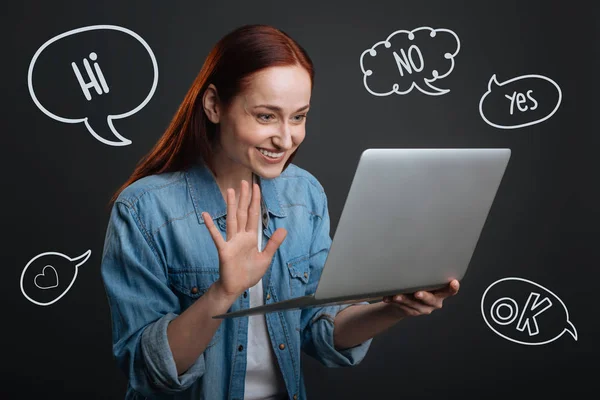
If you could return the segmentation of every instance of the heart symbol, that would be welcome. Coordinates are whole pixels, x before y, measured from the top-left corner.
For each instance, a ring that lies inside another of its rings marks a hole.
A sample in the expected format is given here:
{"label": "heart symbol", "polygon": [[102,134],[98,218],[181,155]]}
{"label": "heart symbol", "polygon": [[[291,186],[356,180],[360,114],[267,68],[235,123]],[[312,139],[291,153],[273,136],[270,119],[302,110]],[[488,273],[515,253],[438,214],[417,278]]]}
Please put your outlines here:
{"label": "heart symbol", "polygon": [[[46,265],[43,269],[41,274],[35,276],[34,282],[37,287],[41,289],[49,289],[58,287],[58,276],[57,272],[54,267],[50,265]],[[45,275],[46,268],[50,268],[54,273],[53,277],[52,274]],[[44,284],[38,284],[38,278],[44,279]]]}

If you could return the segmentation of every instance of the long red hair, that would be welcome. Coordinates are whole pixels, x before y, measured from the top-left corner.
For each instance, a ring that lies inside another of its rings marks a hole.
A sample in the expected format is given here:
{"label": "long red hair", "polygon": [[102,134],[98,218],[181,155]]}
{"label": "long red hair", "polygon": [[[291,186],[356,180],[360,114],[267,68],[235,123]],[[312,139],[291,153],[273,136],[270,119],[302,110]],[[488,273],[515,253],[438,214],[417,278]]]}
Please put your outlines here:
{"label": "long red hair", "polygon": [[[311,90],[314,84],[314,69],[312,61],[305,50],[294,40],[284,32],[269,25],[255,24],[241,26],[224,36],[212,49],[165,132],[151,150],[138,163],[129,179],[118,189],[109,202],[109,207],[113,205],[121,192],[132,183],[146,176],[186,169],[200,160],[216,175],[210,155],[217,140],[218,132],[217,126],[207,118],[202,105],[202,99],[205,91],[209,84],[214,84],[217,89],[221,105],[226,109],[230,106],[232,99],[246,88],[252,74],[269,67],[298,65],[306,69],[311,79]],[[296,154],[297,149],[285,163],[283,170],[287,168]]]}

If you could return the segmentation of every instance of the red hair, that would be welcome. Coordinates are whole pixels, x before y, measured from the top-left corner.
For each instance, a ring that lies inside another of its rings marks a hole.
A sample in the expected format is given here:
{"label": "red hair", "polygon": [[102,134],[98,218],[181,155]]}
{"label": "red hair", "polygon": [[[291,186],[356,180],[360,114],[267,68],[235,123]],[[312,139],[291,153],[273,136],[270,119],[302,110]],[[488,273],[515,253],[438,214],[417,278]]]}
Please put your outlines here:
{"label": "red hair", "polygon": [[[217,127],[207,118],[202,105],[202,99],[205,91],[209,84],[214,84],[217,89],[221,105],[227,109],[236,95],[245,90],[254,73],[269,67],[298,65],[306,69],[310,76],[312,89],[314,82],[314,69],[311,59],[303,48],[284,32],[271,26],[259,24],[241,26],[224,36],[212,49],[166,130],[162,136],[150,151],[139,161],[130,177],[117,191],[110,200],[110,207],[126,187],[145,176],[186,169],[201,159],[216,176],[210,155],[217,138]],[[283,170],[285,170],[296,154],[296,149],[285,163]]]}

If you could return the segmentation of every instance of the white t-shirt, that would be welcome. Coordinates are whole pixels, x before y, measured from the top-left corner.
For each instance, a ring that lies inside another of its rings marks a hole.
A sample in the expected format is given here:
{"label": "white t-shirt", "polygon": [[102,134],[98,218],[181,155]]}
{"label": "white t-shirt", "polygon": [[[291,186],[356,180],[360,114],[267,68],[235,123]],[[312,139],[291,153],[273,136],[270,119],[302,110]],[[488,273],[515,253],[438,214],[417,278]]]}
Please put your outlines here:
{"label": "white t-shirt", "polygon": [[[245,394],[244,399],[249,400],[277,400],[283,398],[287,398],[287,391],[271,345],[264,314],[249,315],[247,354],[247,365],[245,383]],[[263,295],[263,284],[261,279],[257,284],[249,289],[250,301],[250,308],[264,304]],[[262,218],[258,218],[258,250],[263,251],[262,240]],[[256,178],[253,174],[253,181],[256,182]]]}

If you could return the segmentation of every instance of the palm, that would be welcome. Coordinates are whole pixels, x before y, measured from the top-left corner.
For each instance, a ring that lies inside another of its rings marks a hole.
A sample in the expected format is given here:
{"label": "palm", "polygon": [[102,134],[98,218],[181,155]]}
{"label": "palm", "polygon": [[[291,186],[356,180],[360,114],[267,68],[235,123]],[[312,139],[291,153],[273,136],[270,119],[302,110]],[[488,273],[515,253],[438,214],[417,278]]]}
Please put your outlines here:
{"label": "palm", "polygon": [[226,247],[219,255],[220,263],[231,267],[226,268],[221,268],[220,275],[225,289],[229,290],[227,283],[231,282],[240,283],[247,287],[254,286],[266,271],[270,262],[257,248],[257,239],[256,232],[240,232],[232,239],[226,242]]}
{"label": "palm", "polygon": [[217,248],[219,257],[220,282],[223,289],[227,294],[237,295],[256,284],[262,277],[266,271],[275,252],[283,241],[287,233],[285,229],[280,228],[275,231],[263,251],[259,252],[257,247],[258,225],[258,220],[260,213],[260,188],[254,183],[251,205],[247,181],[242,181],[239,208],[235,201],[235,192],[232,188],[227,190],[227,240],[225,241],[208,215],[202,214]]}

